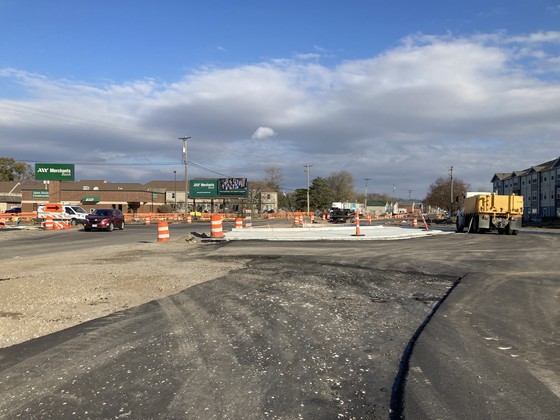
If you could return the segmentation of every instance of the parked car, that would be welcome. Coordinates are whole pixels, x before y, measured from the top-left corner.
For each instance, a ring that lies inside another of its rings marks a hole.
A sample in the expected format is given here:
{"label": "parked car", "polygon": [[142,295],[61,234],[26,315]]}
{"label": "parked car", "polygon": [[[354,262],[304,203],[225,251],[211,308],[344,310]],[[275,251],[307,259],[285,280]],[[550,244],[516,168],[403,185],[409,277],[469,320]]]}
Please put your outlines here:
{"label": "parked car", "polygon": [[22,213],[20,212],[22,211],[20,207],[15,207],[17,208],[13,208],[8,210],[7,209],[5,213],[16,214]]}
{"label": "parked car", "polygon": [[116,228],[123,230],[125,227],[125,222],[123,213],[119,210],[110,208],[111,209],[97,209],[86,217],[84,225],[84,230],[87,231],[94,229],[112,231]]}

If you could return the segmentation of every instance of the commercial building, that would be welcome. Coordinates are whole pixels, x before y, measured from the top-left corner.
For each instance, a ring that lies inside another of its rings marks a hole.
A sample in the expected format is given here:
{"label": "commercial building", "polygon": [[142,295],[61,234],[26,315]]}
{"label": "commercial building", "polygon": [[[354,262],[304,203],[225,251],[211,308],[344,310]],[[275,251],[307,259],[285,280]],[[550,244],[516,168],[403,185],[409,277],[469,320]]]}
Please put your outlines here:
{"label": "commercial building", "polygon": [[[61,181],[59,185],[60,189],[58,201],[65,204],[78,205],[89,211],[98,208],[115,208],[127,213],[150,213],[174,211],[184,211],[185,195],[185,184],[173,181],[152,181],[145,184],[135,183],[115,183],[104,180],[83,180],[79,181]],[[249,190],[248,197],[202,198],[189,197],[189,210],[203,213],[218,212],[231,212],[235,213],[247,211],[262,212],[269,211],[278,212],[277,192],[257,192]],[[36,211],[40,205],[52,202],[47,181],[26,181],[21,183],[15,182],[0,182],[0,212],[15,207],[21,207],[23,212],[31,212]]]}
{"label": "commercial building", "polygon": [[493,192],[500,194],[511,194],[522,195],[524,198],[524,219],[556,218],[560,217],[560,156],[559,158],[521,170],[517,170],[507,173],[496,173],[493,177],[491,181],[493,185]]}

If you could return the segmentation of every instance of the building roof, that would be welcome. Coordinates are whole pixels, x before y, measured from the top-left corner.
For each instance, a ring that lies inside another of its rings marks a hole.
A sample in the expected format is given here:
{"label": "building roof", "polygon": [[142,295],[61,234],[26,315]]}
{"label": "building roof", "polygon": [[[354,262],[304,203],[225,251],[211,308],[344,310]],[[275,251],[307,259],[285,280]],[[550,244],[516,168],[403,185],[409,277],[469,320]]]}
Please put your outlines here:
{"label": "building roof", "polygon": [[512,172],[508,173],[495,173],[491,180],[491,182],[501,181],[513,178],[527,175],[531,173],[538,173],[544,171],[553,169],[560,166],[560,157],[559,157],[550,161],[535,165],[529,168],[521,170],[516,170]]}

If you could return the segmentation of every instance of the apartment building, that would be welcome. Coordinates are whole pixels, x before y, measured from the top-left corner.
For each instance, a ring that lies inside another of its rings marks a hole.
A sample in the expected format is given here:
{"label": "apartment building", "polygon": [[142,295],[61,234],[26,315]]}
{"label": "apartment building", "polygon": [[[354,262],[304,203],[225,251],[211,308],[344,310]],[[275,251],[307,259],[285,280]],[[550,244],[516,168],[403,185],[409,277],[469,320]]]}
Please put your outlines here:
{"label": "apartment building", "polygon": [[560,218],[560,156],[559,158],[521,170],[516,170],[510,173],[496,173],[493,177],[491,181],[493,185],[493,191],[498,194],[513,194],[524,196],[524,219],[547,218]]}

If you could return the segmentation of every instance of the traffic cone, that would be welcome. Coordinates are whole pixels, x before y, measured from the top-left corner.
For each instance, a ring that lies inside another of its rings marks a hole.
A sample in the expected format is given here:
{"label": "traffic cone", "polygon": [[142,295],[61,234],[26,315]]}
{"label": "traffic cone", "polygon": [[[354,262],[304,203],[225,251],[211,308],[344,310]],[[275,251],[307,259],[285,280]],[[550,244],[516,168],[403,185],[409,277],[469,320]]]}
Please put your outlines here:
{"label": "traffic cone", "polygon": [[356,233],[351,236],[364,236],[364,234],[361,234],[360,231],[360,224],[359,213],[357,213],[355,217],[355,219]]}

